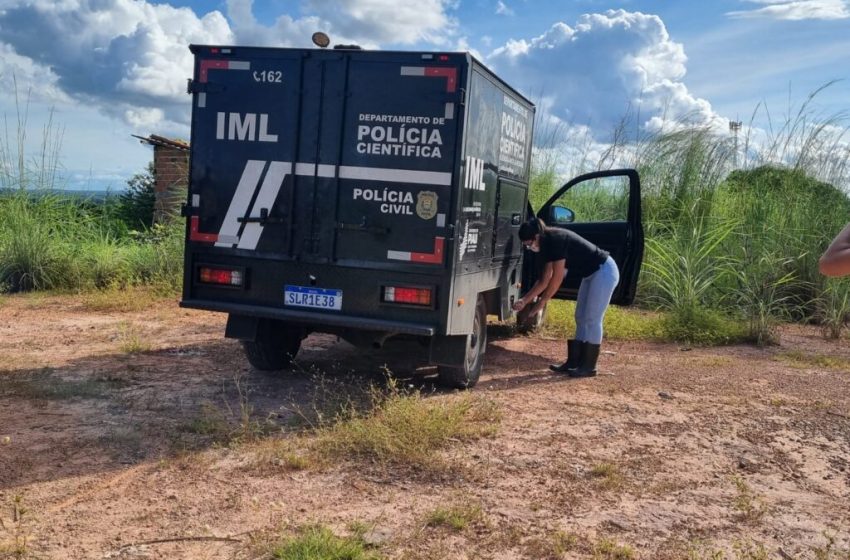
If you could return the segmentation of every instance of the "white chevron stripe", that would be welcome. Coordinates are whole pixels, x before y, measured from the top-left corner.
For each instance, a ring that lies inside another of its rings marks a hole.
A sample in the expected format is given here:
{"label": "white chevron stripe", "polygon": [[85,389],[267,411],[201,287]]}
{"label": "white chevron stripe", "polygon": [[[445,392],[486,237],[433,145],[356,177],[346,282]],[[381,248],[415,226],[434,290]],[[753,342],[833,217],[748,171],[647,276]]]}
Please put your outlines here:
{"label": "white chevron stripe", "polygon": [[[257,160],[248,160],[245,167],[218,234],[222,238],[229,240],[238,236],[240,225],[238,218],[245,216],[252,196],[255,191],[266,162]],[[233,243],[217,242],[215,246],[228,247]]]}
{"label": "white chevron stripe", "polygon": [[[272,161],[251,211],[250,217],[256,218],[260,216],[260,212],[262,208],[272,209],[286,175],[291,174],[292,166],[290,162],[278,162]],[[246,224],[238,244],[238,248],[242,249],[255,250],[263,230],[263,226],[256,222],[250,222]]]}

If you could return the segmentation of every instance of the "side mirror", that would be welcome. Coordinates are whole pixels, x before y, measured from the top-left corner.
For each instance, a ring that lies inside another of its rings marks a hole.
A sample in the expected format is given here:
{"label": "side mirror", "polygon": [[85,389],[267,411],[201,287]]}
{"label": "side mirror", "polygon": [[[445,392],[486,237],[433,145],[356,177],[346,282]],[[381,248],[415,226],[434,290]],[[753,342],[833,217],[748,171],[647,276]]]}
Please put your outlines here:
{"label": "side mirror", "polygon": [[553,225],[574,223],[575,215],[571,209],[559,206],[552,206],[549,210],[549,218],[548,223]]}

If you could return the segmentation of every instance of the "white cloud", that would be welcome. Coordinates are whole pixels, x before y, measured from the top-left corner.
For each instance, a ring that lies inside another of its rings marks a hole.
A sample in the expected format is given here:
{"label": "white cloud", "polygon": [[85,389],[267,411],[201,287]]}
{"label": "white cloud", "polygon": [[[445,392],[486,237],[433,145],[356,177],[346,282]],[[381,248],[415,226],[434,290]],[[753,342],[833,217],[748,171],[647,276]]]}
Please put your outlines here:
{"label": "white cloud", "polygon": [[547,98],[547,106],[540,109],[570,126],[587,125],[603,135],[609,133],[631,112],[649,129],[669,128],[676,120],[685,119],[695,123],[726,127],[726,121],[715,114],[707,101],[694,97],[682,81],[685,75],[687,59],[682,45],[671,40],[662,20],[657,16],[621,10],[610,10],[603,14],[587,14],[580,17],[574,27],[562,22],[556,23],[545,33],[529,40],[522,39],[509,41],[488,56],[487,61],[506,80],[534,99]]}
{"label": "white cloud", "polygon": [[828,20],[845,19],[850,18],[850,11],[847,0],[744,0],[748,2],[765,6],[756,9],[727,12],[728,16],[736,18],[762,18],[786,20],[806,20],[813,19]]}
{"label": "white cloud", "polygon": [[28,99],[49,103],[66,103],[71,100],[58,85],[58,76],[49,68],[38,64],[30,58],[18,55],[10,45],[0,44],[0,89],[10,96],[17,94],[20,101],[22,102]]}
{"label": "white cloud", "polygon": [[330,23],[332,30],[354,40],[360,44],[370,46],[381,44],[412,44],[423,41],[437,45],[445,45],[454,34],[458,23],[448,14],[448,10],[455,7],[455,0],[307,0],[308,7],[320,17]]}
{"label": "white cloud", "polygon": [[454,0],[306,0],[304,17],[280,16],[268,26],[255,19],[252,0],[227,0],[227,18],[216,10],[200,16],[188,8],[177,8],[150,0],[0,0],[0,86],[8,99],[13,74],[18,79],[19,91],[31,89],[42,100],[66,103],[73,102],[97,109],[134,127],[147,127],[163,134],[188,134],[189,106],[185,90],[186,79],[192,75],[193,59],[188,44],[241,44],[261,46],[311,46],[310,35],[319,29],[328,32],[335,44],[356,42],[366,47],[377,47],[380,43],[407,44],[424,41],[447,46],[453,39],[457,25],[447,11],[456,8]]}
{"label": "white cloud", "polygon": [[0,15],[0,41],[8,52],[13,49],[20,60],[39,61],[33,67],[30,83],[36,88],[39,73],[63,95],[85,104],[97,106],[102,111],[134,125],[145,123],[156,125],[155,115],[160,115],[160,121],[187,131],[188,113],[186,109],[185,80],[192,75],[193,58],[186,45],[193,43],[229,43],[234,40],[229,25],[222,14],[215,11],[198,18],[190,9],[151,4],[143,0],[7,0]]}
{"label": "white cloud", "polygon": [[[312,47],[311,37],[314,32],[319,31],[330,32],[331,23],[314,16],[307,16],[299,19],[295,19],[287,15],[280,15],[270,27],[263,25],[256,20],[252,8],[253,0],[227,0],[227,15],[233,25],[233,32],[235,36],[235,44],[276,47]],[[345,42],[343,37],[331,37],[335,43]]]}
{"label": "white cloud", "polygon": [[516,13],[501,0],[498,0],[495,13],[498,15],[512,16]]}

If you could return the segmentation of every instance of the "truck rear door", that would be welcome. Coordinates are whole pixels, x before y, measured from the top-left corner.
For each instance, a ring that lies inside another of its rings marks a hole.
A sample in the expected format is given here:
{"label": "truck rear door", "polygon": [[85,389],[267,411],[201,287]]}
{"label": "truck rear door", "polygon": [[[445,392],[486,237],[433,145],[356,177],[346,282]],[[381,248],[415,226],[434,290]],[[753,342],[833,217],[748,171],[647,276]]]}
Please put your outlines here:
{"label": "truck rear door", "polygon": [[[537,216],[545,221],[548,226],[571,230],[608,252],[617,263],[620,273],[620,281],[612,296],[611,303],[628,306],[634,300],[644,247],[641,213],[640,183],[638,173],[632,169],[622,169],[596,172],[580,176],[570,181],[558,190],[537,212]],[[576,300],[582,279],[568,272],[555,298]]]}
{"label": "truck rear door", "polygon": [[378,268],[444,267],[444,246],[447,239],[459,109],[459,81],[465,57],[446,54],[439,60],[416,53],[193,47],[197,59],[194,90],[190,208],[190,243],[229,251],[240,256]]}

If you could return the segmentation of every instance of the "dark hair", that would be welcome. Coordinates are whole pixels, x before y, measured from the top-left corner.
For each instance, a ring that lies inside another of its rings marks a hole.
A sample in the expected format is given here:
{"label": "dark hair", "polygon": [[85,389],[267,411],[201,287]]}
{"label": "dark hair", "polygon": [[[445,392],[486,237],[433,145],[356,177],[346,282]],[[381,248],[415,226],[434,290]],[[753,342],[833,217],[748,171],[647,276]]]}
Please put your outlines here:
{"label": "dark hair", "polygon": [[532,218],[521,225],[518,232],[519,239],[522,241],[527,241],[533,239],[535,235],[543,234],[546,228],[545,223],[541,220],[537,218]]}

